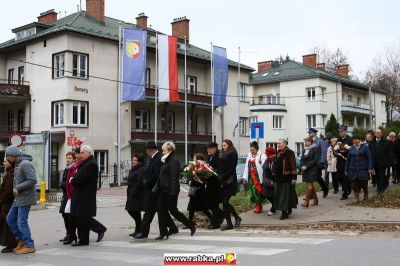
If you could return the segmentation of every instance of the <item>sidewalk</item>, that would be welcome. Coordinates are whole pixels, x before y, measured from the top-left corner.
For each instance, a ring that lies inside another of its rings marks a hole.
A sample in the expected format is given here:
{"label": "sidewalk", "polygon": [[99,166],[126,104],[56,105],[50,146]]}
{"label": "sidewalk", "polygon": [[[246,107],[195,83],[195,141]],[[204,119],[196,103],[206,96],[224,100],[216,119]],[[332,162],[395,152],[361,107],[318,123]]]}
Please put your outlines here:
{"label": "sidewalk", "polygon": [[[265,204],[262,214],[257,214],[253,213],[253,210],[241,214],[242,224],[249,226],[254,225],[258,226],[262,225],[279,226],[285,226],[311,224],[325,224],[329,223],[344,224],[353,224],[358,223],[379,225],[377,224],[390,225],[400,225],[400,211],[397,209],[375,208],[368,208],[348,205],[346,205],[355,201],[353,193],[350,195],[348,200],[342,201],[340,200],[341,194],[334,194],[332,189],[326,199],[322,198],[322,192],[318,192],[319,204],[316,206],[310,206],[306,208],[300,205],[303,201],[304,195],[298,198],[299,203],[297,209],[293,209],[293,212],[287,220],[280,221],[280,212],[273,216],[266,216],[271,204]],[[370,185],[369,190],[370,197],[375,194],[375,189]],[[361,199],[363,195],[361,192]]]}

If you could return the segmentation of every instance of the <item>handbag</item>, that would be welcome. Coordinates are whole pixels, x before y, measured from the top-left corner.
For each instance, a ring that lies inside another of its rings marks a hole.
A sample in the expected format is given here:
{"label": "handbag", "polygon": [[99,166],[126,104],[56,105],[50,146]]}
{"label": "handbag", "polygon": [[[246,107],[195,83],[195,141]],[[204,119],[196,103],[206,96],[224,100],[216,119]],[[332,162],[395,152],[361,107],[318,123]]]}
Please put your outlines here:
{"label": "handbag", "polygon": [[69,214],[70,212],[71,214],[71,199],[68,199],[68,200],[65,207],[64,212],[65,213]]}
{"label": "handbag", "polygon": [[189,197],[193,197],[196,196],[197,192],[200,188],[198,187],[190,187],[189,190],[188,195]]}

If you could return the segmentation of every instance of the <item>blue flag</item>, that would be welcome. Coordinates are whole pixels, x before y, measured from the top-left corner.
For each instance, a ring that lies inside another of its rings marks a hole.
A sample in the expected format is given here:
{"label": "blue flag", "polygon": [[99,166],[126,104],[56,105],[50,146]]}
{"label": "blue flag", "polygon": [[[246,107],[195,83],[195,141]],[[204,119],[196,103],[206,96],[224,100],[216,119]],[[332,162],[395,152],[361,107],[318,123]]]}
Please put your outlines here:
{"label": "blue flag", "polygon": [[228,85],[228,63],[226,49],[224,48],[213,46],[213,64],[214,86],[214,107],[227,106],[226,97]]}
{"label": "blue flag", "polygon": [[146,58],[147,36],[147,31],[134,29],[123,29],[122,61],[123,84],[122,85],[122,101],[133,101],[144,100],[146,96],[145,90],[146,86],[145,82],[146,70]]}

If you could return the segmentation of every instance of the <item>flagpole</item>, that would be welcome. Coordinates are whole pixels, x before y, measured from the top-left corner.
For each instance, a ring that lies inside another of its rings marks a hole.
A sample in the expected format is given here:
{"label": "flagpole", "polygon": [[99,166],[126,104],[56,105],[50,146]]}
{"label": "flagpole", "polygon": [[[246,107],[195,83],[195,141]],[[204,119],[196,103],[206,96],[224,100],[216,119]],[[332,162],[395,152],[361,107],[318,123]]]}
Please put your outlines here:
{"label": "flagpole", "polygon": [[123,39],[123,34],[121,34],[121,20],[119,23],[119,34],[118,55],[118,59],[119,63],[118,74],[119,80],[118,84],[117,101],[118,102],[117,107],[117,160],[117,168],[118,186],[120,186],[121,182],[121,168],[120,170],[121,162],[121,85],[122,75],[121,66],[123,63],[121,57],[121,35]]}
{"label": "flagpole", "polygon": [[215,124],[214,117],[214,81],[213,64],[213,45],[211,41],[211,76],[210,74],[211,80],[211,106],[212,108],[211,112],[212,116],[212,142],[216,141],[215,140],[214,129],[214,122]]}
{"label": "flagpole", "polygon": [[237,84],[238,100],[238,109],[237,107],[238,113],[237,112],[238,118],[238,130],[237,141],[237,145],[236,149],[237,149],[239,156],[240,154],[240,101],[241,103],[240,94],[240,69],[241,65],[240,60],[241,50],[240,52],[240,47],[238,47],[238,80]]}
{"label": "flagpole", "polygon": [[155,97],[155,104],[154,108],[155,108],[154,131],[154,140],[157,146],[157,140],[158,122],[158,102],[157,104],[158,98],[158,33],[156,33],[156,43],[155,62],[156,78]]}
{"label": "flagpole", "polygon": [[186,49],[187,41],[186,37],[185,35],[184,45],[185,45],[184,64],[184,94],[185,100],[184,98],[185,114],[185,163],[188,162],[188,126],[187,107],[187,47]]}

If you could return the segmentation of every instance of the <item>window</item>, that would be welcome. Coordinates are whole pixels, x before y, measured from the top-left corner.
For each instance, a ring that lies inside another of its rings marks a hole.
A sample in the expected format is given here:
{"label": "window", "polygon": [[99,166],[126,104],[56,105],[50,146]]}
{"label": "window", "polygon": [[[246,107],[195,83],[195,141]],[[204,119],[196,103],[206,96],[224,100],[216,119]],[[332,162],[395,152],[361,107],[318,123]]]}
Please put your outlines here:
{"label": "window", "polygon": [[193,76],[187,76],[187,89],[190,94],[197,94],[197,77]]}
{"label": "window", "polygon": [[308,88],[307,91],[307,100],[310,101],[315,101],[316,99],[316,93],[315,88]]}
{"label": "window", "polygon": [[239,124],[239,135],[244,136],[248,136],[249,134],[249,128],[250,118],[248,117],[240,117]]}
{"label": "window", "polygon": [[308,128],[312,128],[310,127],[315,128],[316,126],[316,115],[307,115],[307,124]]}
{"label": "window", "polygon": [[266,147],[272,147],[276,150],[278,150],[278,143],[274,142],[267,142],[266,145]]}
{"label": "window", "polygon": [[146,68],[146,74],[145,78],[146,84],[147,87],[151,85],[150,78],[151,77],[150,72],[150,68]]}
{"label": "window", "polygon": [[352,95],[348,95],[348,102],[352,102],[353,100],[352,99]]}
{"label": "window", "polygon": [[357,97],[357,106],[360,106],[361,104],[361,97]]}
{"label": "window", "polygon": [[175,112],[170,112],[168,119],[169,117],[169,126],[168,130],[171,132],[175,132]]}
{"label": "window", "polygon": [[87,55],[81,54],[73,54],[73,74],[71,74],[75,77],[87,78]]}
{"label": "window", "polygon": [[8,72],[8,84],[13,84],[14,82],[14,69],[9,69]]}
{"label": "window", "polygon": [[14,131],[14,110],[10,110],[8,111],[7,120],[7,126],[9,131]]}
{"label": "window", "polygon": [[56,126],[60,126],[64,125],[65,121],[65,104],[62,102],[56,102],[54,103],[53,104],[53,125]]}
{"label": "window", "polygon": [[149,130],[150,120],[150,111],[148,110],[136,110],[135,113],[135,121],[136,129]]}
{"label": "window", "polygon": [[261,104],[271,104],[273,105],[280,104],[280,94],[278,93],[274,94],[271,94],[263,96],[259,96],[259,100]]}
{"label": "window", "polygon": [[94,151],[94,156],[98,164],[99,169],[99,173],[101,173],[101,175],[105,175],[108,174],[108,151]]}
{"label": "window", "polygon": [[18,118],[17,116],[18,122],[18,129],[19,131],[23,131],[24,129],[24,122],[25,114],[23,109],[19,109],[18,112]]}
{"label": "window", "polygon": [[246,98],[247,94],[246,96],[247,92],[247,84],[241,83],[240,82],[239,95],[239,100],[242,101],[246,101],[247,99],[246,100],[247,96]]}
{"label": "window", "polygon": [[300,156],[302,153],[304,149],[304,143],[302,142],[296,142],[296,152],[297,156]]}
{"label": "window", "polygon": [[273,129],[282,129],[282,122],[283,116],[275,116],[274,114],[273,119]]}
{"label": "window", "polygon": [[386,112],[386,101],[381,101],[381,106],[382,112]]}
{"label": "window", "polygon": [[250,122],[253,123],[258,122],[258,116],[257,115],[253,115],[251,116],[250,117]]}
{"label": "window", "polygon": [[18,83],[19,85],[23,85],[24,83],[24,67],[22,66],[23,67],[19,67],[18,70]]}
{"label": "window", "polygon": [[53,78],[57,78],[62,77],[64,76],[65,60],[65,54],[63,53],[59,54],[57,54],[53,55]]}
{"label": "window", "polygon": [[348,126],[350,127],[354,127],[354,119],[353,118],[349,118],[348,122]]}
{"label": "window", "polygon": [[81,102],[73,102],[72,115],[72,124],[75,125],[86,126],[87,124],[87,103]]}

